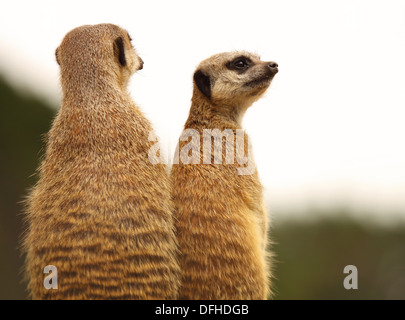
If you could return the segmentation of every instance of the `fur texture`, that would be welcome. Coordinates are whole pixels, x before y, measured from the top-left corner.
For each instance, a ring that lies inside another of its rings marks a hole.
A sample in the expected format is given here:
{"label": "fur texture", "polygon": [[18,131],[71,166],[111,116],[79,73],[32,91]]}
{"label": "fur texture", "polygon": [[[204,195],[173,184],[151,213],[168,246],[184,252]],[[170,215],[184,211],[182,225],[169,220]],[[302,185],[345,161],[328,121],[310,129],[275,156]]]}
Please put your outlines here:
{"label": "fur texture", "polygon": [[[34,299],[176,299],[179,285],[179,271],[172,213],[173,205],[170,199],[170,185],[165,165],[152,165],[148,158],[148,152],[153,143],[148,141],[151,125],[134,103],[127,92],[127,86],[130,76],[144,65],[132,46],[128,33],[117,26],[109,24],[79,26],[67,34],[56,51],[57,62],[60,66],[63,96],[61,108],[48,134],[45,157],[39,169],[39,180],[27,199],[27,217],[28,229],[24,238],[29,292]],[[48,265],[55,265],[58,270],[58,289],[45,290],[43,269]]]}
{"label": "fur texture", "polygon": [[[215,55],[201,63],[194,74],[194,85],[192,103],[189,116],[184,128],[197,130],[200,139],[179,142],[179,152],[185,145],[199,150],[199,164],[174,164],[171,171],[172,191],[175,207],[175,217],[177,234],[181,252],[179,265],[183,271],[179,299],[266,299],[270,294],[270,267],[267,249],[267,217],[262,200],[262,188],[255,165],[251,175],[238,175],[238,168],[248,166],[239,164],[236,160],[236,151],[233,165],[225,162],[228,150],[212,143],[211,164],[203,164],[203,137],[205,129],[229,130],[231,139],[235,139],[236,131],[241,128],[241,121],[246,109],[264,93],[278,70],[276,63],[260,61],[259,56],[246,52],[230,52]],[[222,153],[222,164],[214,164],[215,150]],[[243,140],[246,157],[248,148],[248,137],[244,133]],[[253,163],[253,156],[249,152],[249,162]]]}

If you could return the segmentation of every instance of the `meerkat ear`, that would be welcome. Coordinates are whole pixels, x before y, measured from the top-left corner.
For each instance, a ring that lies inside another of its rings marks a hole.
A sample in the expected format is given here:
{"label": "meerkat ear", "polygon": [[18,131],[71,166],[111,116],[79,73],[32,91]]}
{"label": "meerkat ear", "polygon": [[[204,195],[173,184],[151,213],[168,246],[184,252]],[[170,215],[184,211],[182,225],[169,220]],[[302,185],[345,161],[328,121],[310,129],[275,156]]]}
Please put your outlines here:
{"label": "meerkat ear", "polygon": [[122,66],[126,66],[127,64],[124,47],[123,39],[120,37],[118,37],[114,42],[114,54],[118,59],[120,63]]}
{"label": "meerkat ear", "polygon": [[205,74],[200,70],[197,70],[194,75],[194,79],[195,83],[201,92],[208,98],[212,97],[211,96],[211,84],[209,76]]}
{"label": "meerkat ear", "polygon": [[60,63],[58,55],[58,49],[59,49],[58,47],[55,51],[56,62],[57,62],[59,66],[60,64]]}

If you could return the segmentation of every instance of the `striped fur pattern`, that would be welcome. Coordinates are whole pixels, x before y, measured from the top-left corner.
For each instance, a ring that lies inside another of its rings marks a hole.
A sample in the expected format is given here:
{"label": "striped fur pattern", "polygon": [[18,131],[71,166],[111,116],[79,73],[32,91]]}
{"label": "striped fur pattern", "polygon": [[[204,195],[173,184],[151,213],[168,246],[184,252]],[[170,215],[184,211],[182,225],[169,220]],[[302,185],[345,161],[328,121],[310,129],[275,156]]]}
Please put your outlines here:
{"label": "striped fur pattern", "polygon": [[[103,24],[76,28],[66,35],[56,53],[60,65],[63,95],[62,106],[48,134],[45,157],[39,169],[39,181],[28,197],[26,218],[28,226],[24,241],[29,292],[34,299],[176,299],[179,285],[179,271],[172,213],[173,205],[170,199],[170,185],[166,167],[162,165],[152,165],[148,158],[148,152],[153,143],[148,141],[148,136],[152,129],[150,124],[130,98],[126,88],[130,75],[142,67],[143,63],[132,46],[126,31],[114,25]],[[48,265],[55,265],[58,271],[58,289],[45,289],[43,269]],[[118,37],[123,40],[118,48],[115,41]]]}
{"label": "striped fur pattern", "polygon": [[[200,140],[179,141],[179,152],[186,145],[199,152],[200,164],[174,164],[171,172],[172,192],[175,205],[175,216],[177,235],[181,251],[180,262],[182,273],[179,299],[265,299],[271,296],[271,256],[267,246],[267,216],[263,202],[261,185],[252,155],[249,152],[249,160],[253,165],[254,171],[248,175],[238,175],[238,168],[248,166],[237,163],[235,151],[234,164],[226,164],[225,143],[222,149],[222,164],[214,164],[214,151],[220,148],[212,143],[211,164],[203,164],[203,131],[207,129],[232,130],[235,139],[236,131],[241,128],[241,120],[246,109],[265,92],[277,70],[268,71],[269,63],[261,61],[256,55],[245,52],[231,52],[216,55],[202,62],[195,73],[193,98],[189,116],[184,129],[195,129],[199,134]],[[244,72],[237,72],[226,66],[239,57],[247,57],[250,65]],[[244,150],[247,157],[248,137],[244,134]],[[268,73],[268,79],[257,81],[264,73]],[[255,83],[247,89],[245,83]],[[201,75],[208,78],[198,79]]]}

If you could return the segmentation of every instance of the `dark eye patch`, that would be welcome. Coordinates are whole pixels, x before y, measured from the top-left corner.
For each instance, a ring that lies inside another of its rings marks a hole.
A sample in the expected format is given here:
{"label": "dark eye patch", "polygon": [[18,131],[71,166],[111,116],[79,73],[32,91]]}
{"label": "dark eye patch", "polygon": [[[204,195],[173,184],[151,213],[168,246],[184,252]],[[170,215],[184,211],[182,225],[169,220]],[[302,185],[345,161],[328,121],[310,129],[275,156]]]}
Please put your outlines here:
{"label": "dark eye patch", "polygon": [[253,63],[252,60],[245,56],[240,56],[226,63],[226,67],[230,70],[233,70],[238,72],[241,73],[245,72]]}

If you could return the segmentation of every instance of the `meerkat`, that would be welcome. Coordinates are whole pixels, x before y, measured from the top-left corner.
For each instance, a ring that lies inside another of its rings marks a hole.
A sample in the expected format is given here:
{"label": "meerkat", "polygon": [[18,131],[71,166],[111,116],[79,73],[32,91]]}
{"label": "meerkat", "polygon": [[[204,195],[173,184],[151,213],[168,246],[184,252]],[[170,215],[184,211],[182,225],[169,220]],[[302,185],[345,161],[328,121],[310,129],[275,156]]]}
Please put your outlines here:
{"label": "meerkat", "polygon": [[[178,291],[180,273],[177,258],[177,249],[173,218],[173,205],[171,201],[169,175],[164,164],[151,165],[147,152],[153,143],[147,140],[152,129],[151,125],[132,100],[127,90],[128,81],[132,74],[143,67],[143,62],[132,45],[129,34],[120,27],[110,24],[81,26],[69,32],[56,50],[56,60],[60,67],[62,94],[62,105],[47,136],[46,152],[39,170],[39,180],[28,197],[26,218],[29,225],[22,244],[26,252],[26,269],[29,281],[28,288],[33,299],[176,299]],[[49,265],[55,266],[57,270],[57,289],[45,289],[44,284],[44,268]]]}
{"label": "meerkat", "polygon": [[[270,281],[271,275],[269,253],[267,248],[267,216],[262,195],[262,188],[254,162],[251,172],[240,174],[238,170],[252,165],[239,161],[242,165],[235,161],[225,162],[226,154],[231,148],[222,148],[221,144],[210,147],[214,154],[207,158],[203,152],[205,131],[218,129],[221,134],[228,130],[231,134],[231,141],[235,141],[238,130],[242,130],[241,122],[246,109],[260,98],[269,86],[278,69],[277,62],[262,62],[257,55],[247,52],[229,52],[217,54],[201,62],[194,74],[192,105],[184,129],[197,133],[196,140],[180,139],[177,152],[197,150],[197,160],[185,163],[180,160],[174,163],[171,170],[172,196],[175,206],[175,222],[178,241],[180,248],[181,287],[179,294],[179,299],[268,299],[271,295]],[[247,155],[248,137],[243,131],[242,140],[243,155]],[[214,162],[216,150],[221,153],[223,162],[219,164]],[[252,154],[248,154],[249,163],[253,161]]]}

